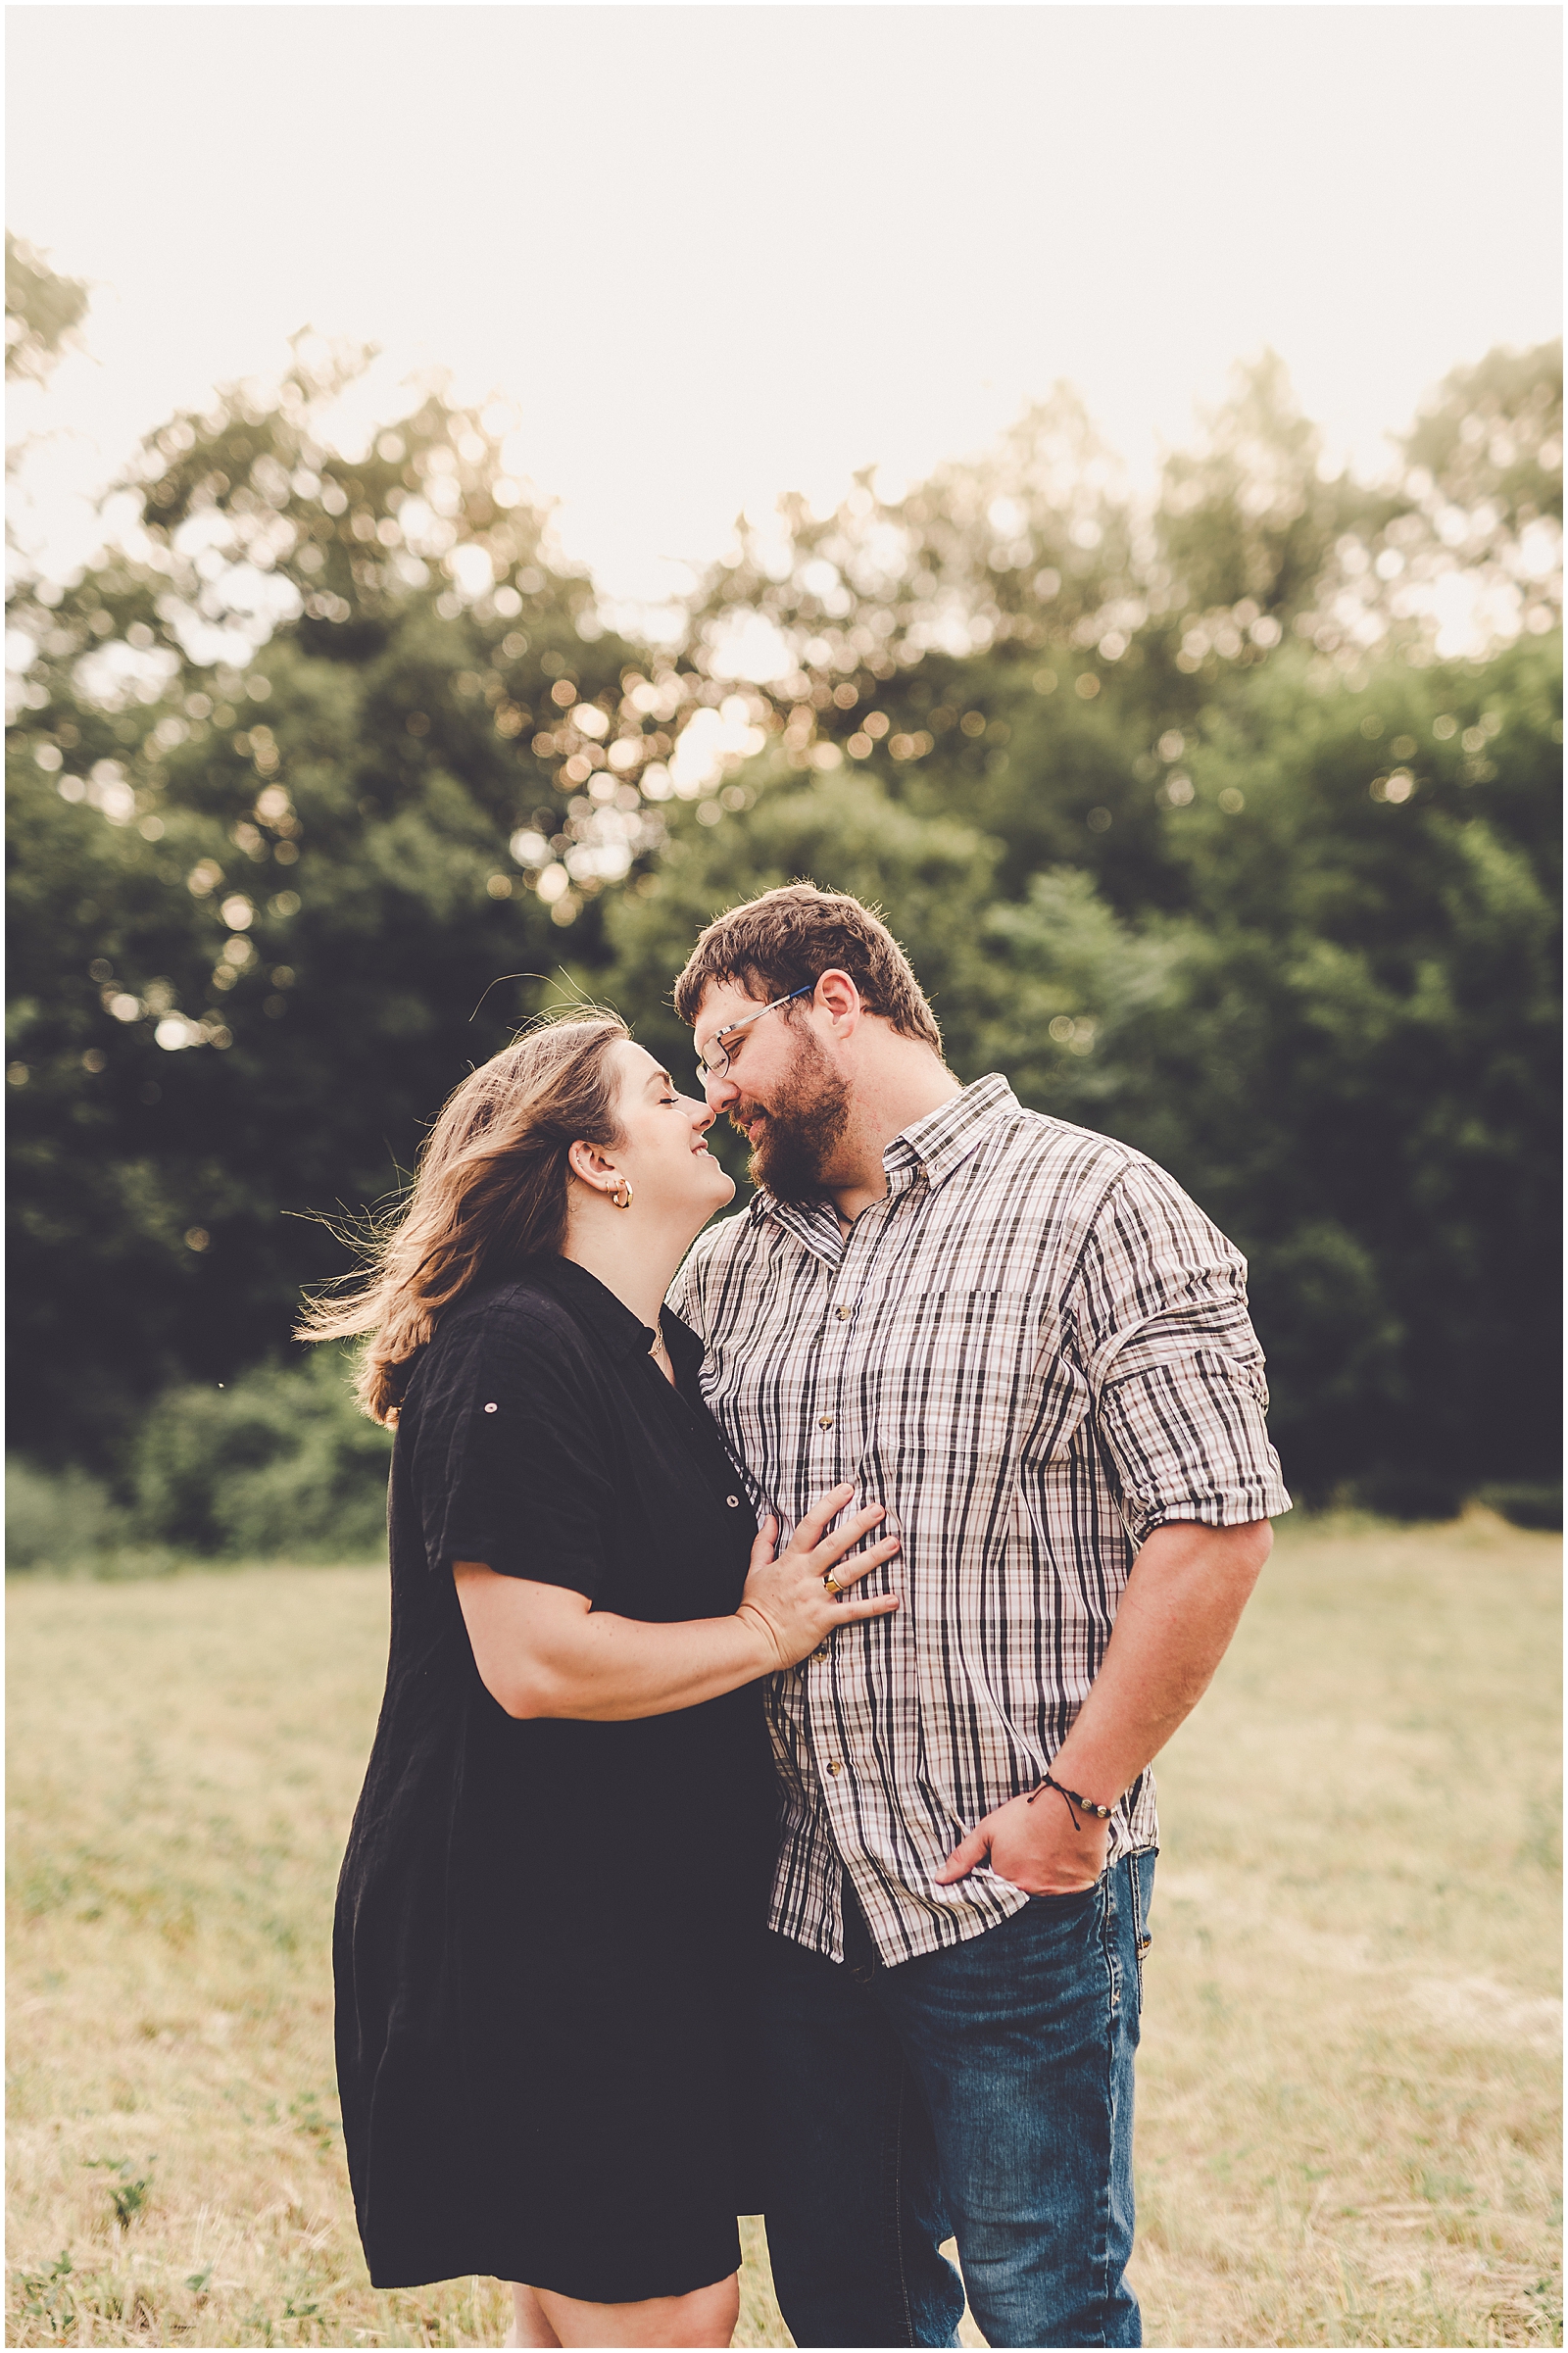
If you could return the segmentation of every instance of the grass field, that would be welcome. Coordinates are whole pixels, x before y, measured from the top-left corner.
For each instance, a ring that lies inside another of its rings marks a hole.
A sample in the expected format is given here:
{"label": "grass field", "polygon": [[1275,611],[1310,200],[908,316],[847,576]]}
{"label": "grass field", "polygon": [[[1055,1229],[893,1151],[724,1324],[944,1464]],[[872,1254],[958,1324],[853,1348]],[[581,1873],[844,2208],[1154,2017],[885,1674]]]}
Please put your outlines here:
{"label": "grass field", "polygon": [[[1319,1522],[1287,1529],[1217,1687],[1161,1764],[1163,1828],[1140,2081],[1138,2285],[1152,2346],[1472,2346],[1557,2342],[1558,1544],[1479,1514],[1450,1528],[1402,1532]],[[384,1572],[264,1568],[117,1585],[13,1580],[10,1590],[10,2344],[450,2345],[500,2342],[502,2298],[489,2280],[384,2297],[367,2285],[347,2195],[332,2079],[327,1936],[334,1874],[373,1726],[384,1657]],[[786,2344],[754,2228],[739,2344]]]}

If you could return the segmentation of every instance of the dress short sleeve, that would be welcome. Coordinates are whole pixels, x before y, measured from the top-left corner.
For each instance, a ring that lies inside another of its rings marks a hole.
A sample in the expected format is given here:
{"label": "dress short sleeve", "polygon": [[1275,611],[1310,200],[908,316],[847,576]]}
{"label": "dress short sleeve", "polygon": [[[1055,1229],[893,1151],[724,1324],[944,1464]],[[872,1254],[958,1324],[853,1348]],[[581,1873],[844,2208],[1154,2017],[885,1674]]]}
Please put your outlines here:
{"label": "dress short sleeve", "polygon": [[509,1305],[474,1314],[433,1342],[417,1397],[413,1467],[429,1566],[442,1571],[458,1559],[482,1562],[500,1574],[568,1588],[594,1599],[604,1581],[612,1541],[613,1493],[606,1451],[606,1414],[581,1344],[567,1318]]}
{"label": "dress short sleeve", "polygon": [[1088,1381],[1097,1437],[1136,1544],[1166,1521],[1196,1521],[1218,1527],[1249,1524],[1292,1508],[1267,1433],[1264,1360],[1248,1312],[1245,1259],[1164,1170],[1138,1160],[1120,1177],[1098,1215],[1082,1259],[1075,1310],[1081,1365]]}

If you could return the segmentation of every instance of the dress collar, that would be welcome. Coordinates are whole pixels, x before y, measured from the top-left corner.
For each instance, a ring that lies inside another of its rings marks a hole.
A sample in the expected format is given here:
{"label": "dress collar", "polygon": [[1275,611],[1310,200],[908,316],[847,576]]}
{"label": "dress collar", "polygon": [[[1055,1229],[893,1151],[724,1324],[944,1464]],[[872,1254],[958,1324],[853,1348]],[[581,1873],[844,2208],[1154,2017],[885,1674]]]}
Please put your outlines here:
{"label": "dress collar", "polygon": [[[559,1256],[533,1261],[527,1276],[555,1294],[599,1340],[617,1362],[635,1353],[650,1354],[657,1335],[603,1283],[575,1261]],[[691,1348],[701,1356],[700,1343],[679,1318],[666,1308],[662,1313],[662,1332],[678,1370]]]}

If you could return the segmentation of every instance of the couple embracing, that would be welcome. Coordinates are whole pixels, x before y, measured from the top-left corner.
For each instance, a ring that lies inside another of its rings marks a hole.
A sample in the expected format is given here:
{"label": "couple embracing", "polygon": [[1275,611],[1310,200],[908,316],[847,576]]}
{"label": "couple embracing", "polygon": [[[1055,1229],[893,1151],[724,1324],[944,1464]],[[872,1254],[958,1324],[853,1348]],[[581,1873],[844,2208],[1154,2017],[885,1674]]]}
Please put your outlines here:
{"label": "couple embracing", "polygon": [[[378,2287],[484,2272],[514,2282],[516,2345],[728,2345],[738,2316],[738,2214],[762,2211],[783,2318],[802,2347],[953,2345],[964,2296],[992,2346],[1133,2345],[1132,2083],[1157,1831],[1151,1762],[1209,1683],[1286,1509],[1240,1255],[1163,1171],[1114,1141],[1023,1109],[1000,1075],[959,1085],[916,978],[889,930],[855,899],[797,884],[732,909],[704,932],[674,990],[696,1046],[702,1095],[691,1097],[609,1016],[535,1029],[463,1082],[432,1132],[409,1207],[359,1297],[313,1312],[312,1336],[368,1332],[361,1397],[397,1433],[390,1493],[392,1632],[387,1692],[341,1879],[335,1949],[343,2123],[361,2232]],[[710,1226],[734,1190],[704,1139],[722,1113],[748,1136],[757,1194],[743,1213]]]}

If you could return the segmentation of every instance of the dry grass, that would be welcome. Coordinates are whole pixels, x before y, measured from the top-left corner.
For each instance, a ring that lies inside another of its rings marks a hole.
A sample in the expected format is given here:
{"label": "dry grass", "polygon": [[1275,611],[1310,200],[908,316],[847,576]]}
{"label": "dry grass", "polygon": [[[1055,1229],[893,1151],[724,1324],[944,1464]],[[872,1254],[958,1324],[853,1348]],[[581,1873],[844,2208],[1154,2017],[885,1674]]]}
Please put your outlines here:
{"label": "dry grass", "polygon": [[1295,1531],[1282,1543],[1215,1691],[1173,1746],[1162,1770],[1167,1852],[1157,1877],[1140,2122],[1142,2236],[1137,2276],[1153,2344],[1468,2346],[1560,2341],[1558,2111],[1561,2032],[1557,1544],[1478,1515],[1449,1529],[1407,1533]]}
{"label": "dry grass", "polygon": [[[1452,1529],[1403,1533],[1320,1525],[1287,1535],[1216,1691],[1169,1754],[1141,2091],[1139,2284],[1152,2345],[1477,2345],[1555,2342],[1556,1561],[1556,1544],[1479,1516]],[[208,1572],[128,1587],[14,1582],[10,1593],[13,1877],[10,2342],[387,2345],[498,2343],[502,2301],[489,2280],[381,2297],[367,2286],[348,2205],[332,2087],[326,1936],[333,1876],[373,1723],[383,1658],[384,1577],[371,1569]],[[757,2236],[739,2343],[785,2344]]]}

